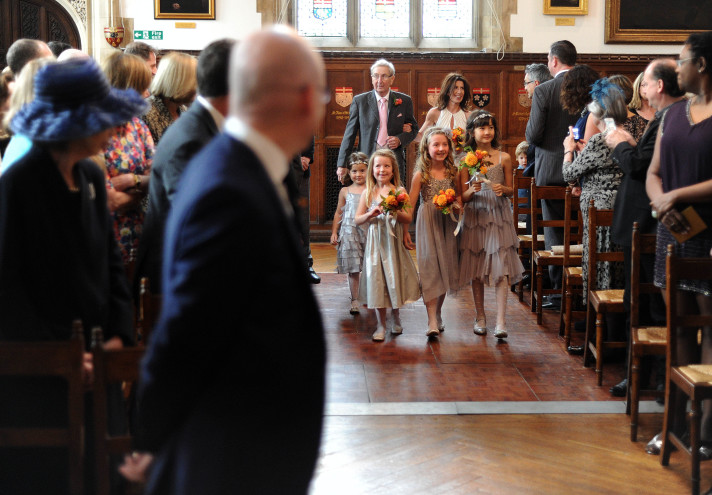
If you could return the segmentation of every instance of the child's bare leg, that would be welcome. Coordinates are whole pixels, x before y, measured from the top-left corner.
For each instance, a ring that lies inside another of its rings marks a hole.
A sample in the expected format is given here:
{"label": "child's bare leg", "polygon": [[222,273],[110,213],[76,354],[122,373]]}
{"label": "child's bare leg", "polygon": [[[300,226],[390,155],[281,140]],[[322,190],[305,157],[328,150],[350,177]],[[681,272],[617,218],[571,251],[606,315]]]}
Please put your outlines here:
{"label": "child's bare leg", "polygon": [[442,294],[438,299],[437,305],[436,312],[437,327],[440,332],[444,331],[444,325],[442,319],[441,313],[445,298],[445,294]]}
{"label": "child's bare leg", "polygon": [[386,308],[376,308],[377,324],[377,328],[372,337],[372,340],[377,341],[383,341],[385,338],[386,329],[385,331],[386,313]]}
{"label": "child's bare leg", "polygon": [[393,320],[393,324],[392,333],[397,335],[402,333],[403,330],[400,317],[400,313],[398,308],[393,308],[392,310]]}
{"label": "child's bare leg", "polygon": [[359,280],[360,272],[354,273],[349,273],[347,277],[351,296],[351,301],[350,314],[359,314],[359,306],[358,302],[359,292]]}
{"label": "child's bare leg", "polygon": [[426,309],[428,318],[428,323],[426,335],[431,336],[435,336],[439,334],[438,325],[438,298],[435,298],[425,302]]}
{"label": "child's bare leg", "polygon": [[505,276],[497,283],[495,289],[496,293],[497,313],[496,326],[494,336],[498,338],[503,338],[507,337],[507,334],[505,326],[505,319],[507,300],[509,285],[507,276]]}
{"label": "child's bare leg", "polygon": [[484,285],[482,281],[472,280],[472,286],[473,298],[475,307],[476,315],[474,327],[474,332],[479,335],[485,335],[487,330],[486,327],[486,318],[484,308]]}

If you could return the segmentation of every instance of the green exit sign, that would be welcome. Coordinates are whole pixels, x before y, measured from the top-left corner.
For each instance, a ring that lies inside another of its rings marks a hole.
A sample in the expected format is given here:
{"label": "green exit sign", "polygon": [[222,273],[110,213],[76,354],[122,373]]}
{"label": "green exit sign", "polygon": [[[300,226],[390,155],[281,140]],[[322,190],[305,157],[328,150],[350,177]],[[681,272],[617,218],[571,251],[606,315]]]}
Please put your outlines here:
{"label": "green exit sign", "polygon": [[134,30],[134,40],[163,40],[163,31],[156,31],[138,30]]}

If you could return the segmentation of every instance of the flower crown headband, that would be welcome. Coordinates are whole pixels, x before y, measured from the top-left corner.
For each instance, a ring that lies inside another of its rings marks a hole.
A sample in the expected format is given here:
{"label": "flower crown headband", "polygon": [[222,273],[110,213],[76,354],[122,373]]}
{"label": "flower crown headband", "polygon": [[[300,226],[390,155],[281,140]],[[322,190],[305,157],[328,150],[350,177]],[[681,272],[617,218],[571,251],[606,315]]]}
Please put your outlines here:
{"label": "flower crown headband", "polygon": [[623,93],[620,87],[611,82],[608,78],[603,78],[594,82],[594,83],[590,92],[591,97],[605,109],[605,105],[603,105],[602,101],[604,97],[609,97],[612,90],[617,92],[622,95]]}

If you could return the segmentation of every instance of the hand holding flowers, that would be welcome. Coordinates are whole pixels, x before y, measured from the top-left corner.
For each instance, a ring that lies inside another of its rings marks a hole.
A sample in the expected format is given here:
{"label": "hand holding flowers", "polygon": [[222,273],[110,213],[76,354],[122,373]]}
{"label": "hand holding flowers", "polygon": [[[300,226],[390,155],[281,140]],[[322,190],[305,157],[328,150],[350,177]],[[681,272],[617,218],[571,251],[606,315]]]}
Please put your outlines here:
{"label": "hand holding flowers", "polygon": [[460,162],[458,169],[461,170],[467,168],[471,177],[474,177],[478,175],[485,176],[488,170],[488,167],[492,165],[492,162],[488,160],[490,154],[486,151],[480,150],[473,151],[471,147],[468,146],[463,149],[467,153]]}
{"label": "hand holding flowers", "polygon": [[465,142],[465,134],[464,130],[460,127],[456,127],[452,129],[452,138],[453,146],[455,153],[459,153],[463,151],[464,146]]}
{"label": "hand holding flowers", "polygon": [[379,205],[384,213],[388,214],[392,212],[405,211],[409,208],[411,208],[409,201],[409,195],[404,191],[397,191],[392,188],[385,197],[381,195],[382,201]]}

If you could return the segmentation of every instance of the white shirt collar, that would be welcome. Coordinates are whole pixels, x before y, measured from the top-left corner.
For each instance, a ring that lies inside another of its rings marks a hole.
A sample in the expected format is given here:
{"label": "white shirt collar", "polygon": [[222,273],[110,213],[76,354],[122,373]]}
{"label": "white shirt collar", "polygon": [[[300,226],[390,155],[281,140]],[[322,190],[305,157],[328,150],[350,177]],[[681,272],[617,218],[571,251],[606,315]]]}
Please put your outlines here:
{"label": "white shirt collar", "polygon": [[225,125],[225,118],[207,99],[200,95],[198,95],[196,99],[198,103],[202,105],[209,112],[213,119],[217,127],[221,132]]}
{"label": "white shirt collar", "polygon": [[389,89],[388,93],[384,96],[386,97],[381,97],[374,89],[373,92],[374,94],[377,102],[379,102],[381,98],[386,98],[386,102],[389,99],[391,90]]}
{"label": "white shirt collar", "polygon": [[571,69],[563,69],[557,73],[555,77],[560,77],[558,76],[562,75],[570,70]]}
{"label": "white shirt collar", "polygon": [[250,148],[258,158],[274,185],[283,204],[285,210],[289,215],[293,215],[293,209],[289,200],[288,194],[284,181],[289,172],[289,163],[287,157],[275,143],[238,118],[233,116],[226,120],[224,129],[226,134],[242,142]]}

